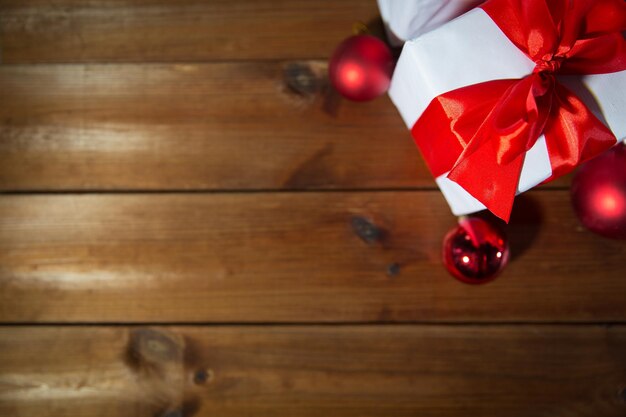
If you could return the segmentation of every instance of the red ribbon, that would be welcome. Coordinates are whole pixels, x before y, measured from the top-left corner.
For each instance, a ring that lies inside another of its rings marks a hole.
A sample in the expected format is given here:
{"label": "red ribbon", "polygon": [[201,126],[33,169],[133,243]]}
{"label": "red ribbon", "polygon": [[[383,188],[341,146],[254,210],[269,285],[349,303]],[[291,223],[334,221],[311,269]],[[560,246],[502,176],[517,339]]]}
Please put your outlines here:
{"label": "red ribbon", "polygon": [[481,6],[510,40],[536,63],[533,73],[521,79],[494,80],[457,89],[435,97],[411,130],[434,177],[450,171],[447,177],[460,185],[497,216],[508,222],[525,155],[541,135],[545,135],[553,175],[550,180],[571,171],[575,166],[613,146],[618,139],[586,106],[576,95],[557,81],[555,74],[597,74],[626,70],[626,42],[622,34],[626,27],[626,3],[622,0],[490,0]]}

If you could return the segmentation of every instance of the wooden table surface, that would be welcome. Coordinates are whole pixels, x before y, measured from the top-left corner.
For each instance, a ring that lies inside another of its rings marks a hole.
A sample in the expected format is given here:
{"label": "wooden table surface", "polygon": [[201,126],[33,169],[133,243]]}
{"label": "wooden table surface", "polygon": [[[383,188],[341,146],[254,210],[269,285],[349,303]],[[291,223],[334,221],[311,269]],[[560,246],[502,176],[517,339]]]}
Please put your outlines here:
{"label": "wooden table surface", "polygon": [[519,197],[508,232],[513,252],[512,262],[499,279],[485,286],[468,286],[452,279],[441,265],[441,239],[455,222],[388,97],[360,105],[343,100],[328,86],[326,59],[356,21],[373,22],[378,16],[375,0],[212,0],[0,0],[0,412],[1,416],[152,417],[231,416],[626,416],[626,244],[592,235],[579,225],[570,206],[567,177]]}

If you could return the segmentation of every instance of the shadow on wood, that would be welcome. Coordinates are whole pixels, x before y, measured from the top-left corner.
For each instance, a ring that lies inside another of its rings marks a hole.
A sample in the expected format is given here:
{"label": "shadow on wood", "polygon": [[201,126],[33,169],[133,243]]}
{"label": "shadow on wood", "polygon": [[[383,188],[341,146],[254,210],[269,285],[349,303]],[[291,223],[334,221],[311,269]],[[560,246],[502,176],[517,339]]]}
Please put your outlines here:
{"label": "shadow on wood", "polygon": [[544,214],[541,205],[533,195],[523,194],[516,197],[515,203],[509,223],[507,224],[486,210],[475,214],[475,216],[490,222],[508,237],[511,254],[511,261],[514,261],[526,252],[531,247],[536,239],[541,227],[544,222]]}

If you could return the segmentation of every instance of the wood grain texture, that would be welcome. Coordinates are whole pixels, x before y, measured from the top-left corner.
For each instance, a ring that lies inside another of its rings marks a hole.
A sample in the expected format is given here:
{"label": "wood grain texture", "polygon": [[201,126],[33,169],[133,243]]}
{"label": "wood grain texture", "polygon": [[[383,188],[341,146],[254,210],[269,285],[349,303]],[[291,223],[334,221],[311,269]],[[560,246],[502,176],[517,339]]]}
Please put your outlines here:
{"label": "wood grain texture", "polygon": [[[338,98],[328,86],[325,63],[317,61],[273,63],[237,63],[169,65],[84,65],[0,66],[0,181],[0,190],[20,190],[241,189],[357,189],[425,187],[434,188],[435,184],[398,113],[386,97],[370,103],[352,103]],[[566,178],[549,186],[568,184]]]}
{"label": "wood grain texture", "polygon": [[171,65],[20,66],[0,67],[0,90],[5,93],[0,105],[0,187],[5,190],[60,189],[199,189],[347,188],[434,186],[434,181],[422,162],[409,134],[387,97],[364,105],[338,100],[327,87],[325,62],[308,62]]}
{"label": "wood grain texture", "polygon": [[168,328],[84,327],[24,327],[0,328],[0,412],[13,417],[40,416],[112,417],[219,416],[267,416],[288,415],[311,416],[461,416],[604,416],[623,416],[626,411],[624,395],[626,384],[626,329],[622,326],[613,327],[495,326],[427,326],[289,327],[272,326],[266,327],[172,327]]}
{"label": "wood grain texture", "polygon": [[229,60],[327,58],[341,39],[351,35],[352,23],[360,21],[367,22],[379,17],[375,0],[295,0],[285,1],[263,0],[178,0],[174,2],[163,0],[54,0],[1,0],[0,5],[0,40],[2,59],[4,63],[81,62],[156,62]]}
{"label": "wood grain texture", "polygon": [[422,192],[195,194],[0,196],[0,320],[9,322],[274,322],[535,321],[626,321],[626,244],[590,234],[582,229],[572,213],[567,191],[533,192],[519,199],[509,229],[514,259],[499,280],[477,288],[453,280],[441,265],[441,239],[455,221],[438,191]]}

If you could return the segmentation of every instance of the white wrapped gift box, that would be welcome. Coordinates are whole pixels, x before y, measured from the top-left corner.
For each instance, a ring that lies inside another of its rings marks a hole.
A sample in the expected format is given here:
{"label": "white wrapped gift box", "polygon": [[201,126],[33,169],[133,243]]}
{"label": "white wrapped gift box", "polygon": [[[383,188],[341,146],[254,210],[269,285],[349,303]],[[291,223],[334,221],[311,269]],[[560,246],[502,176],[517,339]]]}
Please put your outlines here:
{"label": "white wrapped gift box", "polygon": [[379,9],[390,43],[395,46],[401,46],[405,41],[416,38],[422,34],[434,29],[464,13],[483,2],[483,0],[378,0]]}
{"label": "white wrapped gift box", "polygon": [[[523,52],[516,47],[482,9],[476,8],[454,20],[405,44],[392,78],[389,94],[410,130],[434,98],[449,91],[490,80],[520,78],[532,73],[535,63]],[[626,139],[626,118],[623,113],[626,108],[626,71],[606,74],[559,77],[560,81],[578,95],[592,112],[612,130],[618,140]],[[517,192],[521,193],[541,183],[553,174],[544,136],[541,136],[526,155],[519,182]],[[435,179],[455,215],[464,215],[485,209],[484,205],[454,182],[448,179],[446,172]]]}

